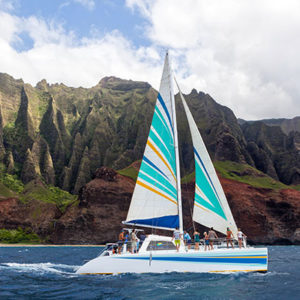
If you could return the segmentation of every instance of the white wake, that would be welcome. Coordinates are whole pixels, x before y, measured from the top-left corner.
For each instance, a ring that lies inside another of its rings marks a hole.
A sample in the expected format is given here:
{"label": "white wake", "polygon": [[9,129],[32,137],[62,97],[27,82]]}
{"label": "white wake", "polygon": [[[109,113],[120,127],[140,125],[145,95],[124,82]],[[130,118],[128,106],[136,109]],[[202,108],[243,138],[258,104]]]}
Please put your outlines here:
{"label": "white wake", "polygon": [[80,266],[61,264],[56,264],[48,262],[44,263],[2,263],[0,266],[0,270],[10,268],[8,269],[13,269],[18,272],[29,272],[48,273],[53,273],[70,274],[74,274],[75,272],[79,267]]}

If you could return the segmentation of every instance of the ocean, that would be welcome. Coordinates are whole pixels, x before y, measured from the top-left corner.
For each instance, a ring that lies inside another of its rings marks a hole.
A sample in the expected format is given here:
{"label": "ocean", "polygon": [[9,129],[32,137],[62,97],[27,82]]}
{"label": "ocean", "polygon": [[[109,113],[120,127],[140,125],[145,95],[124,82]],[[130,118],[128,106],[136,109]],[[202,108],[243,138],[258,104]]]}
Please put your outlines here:
{"label": "ocean", "polygon": [[269,272],[264,274],[258,273],[208,274],[180,273],[152,274],[93,275],[74,275],[75,270],[86,261],[97,256],[101,251],[101,247],[68,247],[0,247],[0,299],[186,299],[300,299],[300,246],[269,246]]}

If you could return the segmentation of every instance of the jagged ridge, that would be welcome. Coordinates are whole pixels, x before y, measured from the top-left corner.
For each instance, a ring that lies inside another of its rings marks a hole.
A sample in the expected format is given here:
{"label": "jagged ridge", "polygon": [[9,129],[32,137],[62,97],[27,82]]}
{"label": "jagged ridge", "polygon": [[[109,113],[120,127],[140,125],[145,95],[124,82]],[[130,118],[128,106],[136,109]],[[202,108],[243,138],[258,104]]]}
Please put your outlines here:
{"label": "jagged ridge", "polygon": [[[97,167],[106,166],[121,170],[142,157],[156,97],[156,91],[147,83],[108,77],[102,79],[96,86],[89,89],[68,87],[62,84],[49,85],[44,79],[33,87],[5,74],[0,74],[0,160],[6,164],[6,172],[19,175],[25,183],[40,177],[48,184],[53,184],[77,194],[81,187],[90,180]],[[299,155],[300,133],[294,130],[287,135],[279,126],[269,126],[264,123],[254,122],[245,122],[241,127],[234,114],[229,108],[219,105],[207,94],[193,90],[186,99],[213,160],[220,161],[230,160],[239,163],[247,163],[274,178],[286,184],[300,184]],[[193,171],[193,154],[188,126],[181,104],[176,96],[181,162],[184,176]]]}

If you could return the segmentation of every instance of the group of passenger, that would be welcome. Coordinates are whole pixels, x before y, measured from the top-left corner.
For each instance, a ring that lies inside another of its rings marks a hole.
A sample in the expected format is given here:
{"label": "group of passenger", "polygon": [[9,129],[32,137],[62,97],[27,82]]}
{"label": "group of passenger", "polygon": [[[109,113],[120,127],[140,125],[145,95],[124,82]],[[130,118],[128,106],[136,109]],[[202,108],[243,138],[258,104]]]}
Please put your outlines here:
{"label": "group of passenger", "polygon": [[[127,245],[127,251],[130,251],[133,255],[133,253],[137,253],[141,243],[145,240],[146,236],[142,233],[139,239],[137,236],[137,229],[129,230],[125,233],[124,228],[119,235],[118,244],[117,253],[121,254],[122,249],[123,245]],[[183,239],[185,247],[189,250],[191,249],[192,241],[190,234],[186,231],[184,231],[183,236],[177,227],[173,233],[172,241],[174,240],[177,252],[180,248],[181,240]],[[214,250],[214,242],[218,237],[212,226],[208,232],[204,232],[203,236],[204,244],[204,251],[210,250]],[[226,238],[227,247],[228,249],[230,244],[232,248],[234,248],[233,243],[234,236],[231,230],[227,227]],[[199,250],[199,246],[201,241],[200,234],[196,229],[193,234],[195,247],[194,248],[195,250]],[[243,241],[247,236],[238,228],[237,236],[239,248],[242,248]]]}
{"label": "group of passenger", "polygon": [[[219,238],[213,228],[212,226],[208,232],[204,232],[203,236],[204,244],[204,251],[211,250],[215,249],[213,245],[215,240]],[[176,241],[175,242],[176,250],[179,251],[180,245],[180,240],[183,238],[177,227],[176,229],[173,233],[173,238],[171,239]],[[189,251],[191,248],[192,243],[192,239],[188,232],[184,231],[183,237],[184,245],[186,246]],[[229,243],[233,249],[234,248],[233,243],[234,236],[233,235],[232,231],[228,228],[227,227],[226,238],[227,248],[229,248]],[[200,241],[201,241],[200,237],[200,233],[195,229],[194,233],[193,233],[195,248],[193,249],[198,250],[199,250]],[[243,241],[247,236],[242,232],[240,228],[238,228],[237,236],[238,238],[238,242],[239,248],[242,248]]]}
{"label": "group of passenger", "polygon": [[122,249],[123,245],[126,245],[128,250],[133,254],[133,253],[137,253],[141,243],[144,241],[145,237],[146,236],[142,234],[139,239],[137,236],[137,231],[134,229],[125,233],[125,231],[126,230],[122,229],[119,235],[118,244],[118,253],[121,254]]}

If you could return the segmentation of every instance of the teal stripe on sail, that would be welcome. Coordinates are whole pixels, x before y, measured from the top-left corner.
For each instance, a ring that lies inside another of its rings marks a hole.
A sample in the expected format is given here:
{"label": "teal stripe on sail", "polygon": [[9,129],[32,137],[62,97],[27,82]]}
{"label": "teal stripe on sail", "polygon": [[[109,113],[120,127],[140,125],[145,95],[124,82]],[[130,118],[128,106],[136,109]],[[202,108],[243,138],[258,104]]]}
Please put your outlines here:
{"label": "teal stripe on sail", "polygon": [[155,169],[154,168],[143,161],[143,162],[140,168],[140,171],[142,171],[158,181],[162,184],[167,188],[172,191],[175,195],[177,195],[177,191],[175,187],[167,180],[166,180],[164,176],[162,175]]}
{"label": "teal stripe on sail", "polygon": [[153,179],[149,176],[144,173],[140,172],[139,177],[141,179],[142,179],[153,186],[155,190],[156,188],[159,189],[164,192],[170,197],[174,199],[176,202],[177,198],[176,194],[172,193],[171,191],[167,189],[161,184]]}
{"label": "teal stripe on sail", "polygon": [[[195,161],[196,171],[196,184],[197,184],[199,188],[200,186],[202,191],[212,204],[212,205],[201,198],[201,196],[197,194],[197,189],[195,195],[195,201],[214,212],[226,220],[228,220],[227,219],[220,204],[214,191],[210,183],[207,179],[207,178],[203,172],[197,161]],[[197,198],[198,201],[196,201]],[[198,199],[200,198],[201,200]]]}
{"label": "teal stripe on sail", "polygon": [[209,210],[214,211],[215,209],[212,205],[203,199],[199,194],[195,193],[195,202],[201,205]]}
{"label": "teal stripe on sail", "polygon": [[169,128],[165,126],[165,123],[161,120],[164,120],[160,118],[156,112],[153,117],[152,125],[153,127],[160,136],[165,143],[168,147],[168,149],[174,156],[174,142],[173,135],[171,135]]}
{"label": "teal stripe on sail", "polygon": [[154,115],[154,117],[156,113],[157,115],[157,117],[163,122],[164,126],[167,131],[167,135],[171,137],[169,138],[172,138],[173,141],[173,134],[170,130],[161,112],[157,106],[156,106]]}
{"label": "teal stripe on sail", "polygon": [[174,173],[175,174],[176,174],[176,170],[175,161],[173,157],[172,156],[172,151],[170,154],[171,148],[169,151],[166,147],[160,140],[152,130],[150,130],[149,136],[156,146],[161,152],[164,155],[172,169]]}

